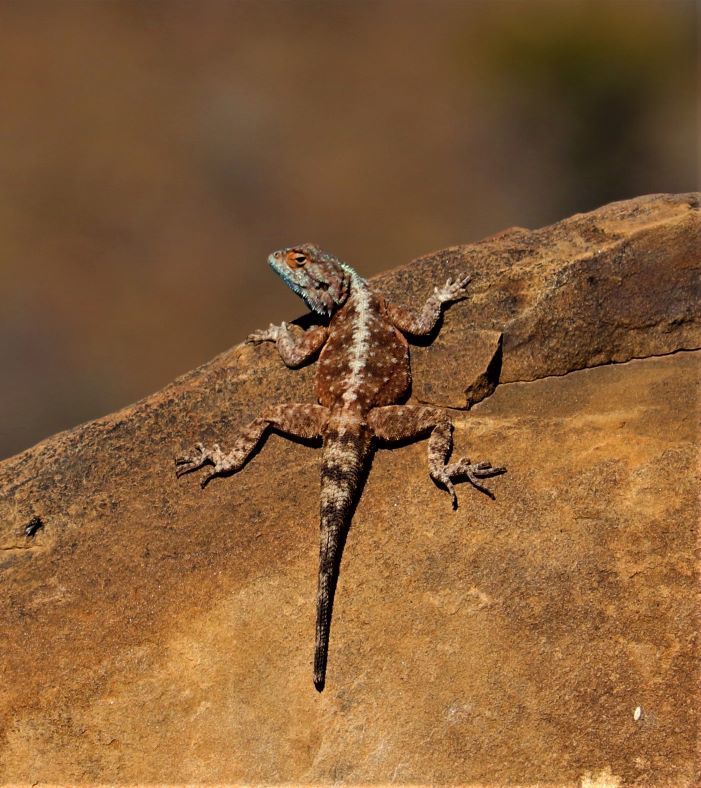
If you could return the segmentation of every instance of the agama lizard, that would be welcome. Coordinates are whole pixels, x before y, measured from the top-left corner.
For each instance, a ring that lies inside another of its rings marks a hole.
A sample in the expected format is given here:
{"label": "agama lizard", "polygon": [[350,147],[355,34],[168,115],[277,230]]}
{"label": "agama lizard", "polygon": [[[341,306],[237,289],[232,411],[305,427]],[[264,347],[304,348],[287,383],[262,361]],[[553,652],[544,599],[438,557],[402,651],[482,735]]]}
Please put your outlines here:
{"label": "agama lizard", "polygon": [[452,423],[447,413],[435,407],[400,404],[410,390],[411,378],[408,343],[404,335],[429,336],[438,321],[444,304],[464,298],[469,275],[435,288],[420,312],[412,312],[389,302],[347,264],[309,243],[276,251],[267,258],[271,267],[320,319],[319,324],[298,335],[285,323],[252,333],[247,343],[274,342],[286,366],[297,368],[320,351],[314,387],[319,404],[283,404],[272,406],[247,426],[228,454],[216,444],[210,449],[198,443],[193,454],[176,459],[178,477],[210,464],[214,468],[200,481],[203,489],[214,477],[239,471],[269,429],[304,439],[322,438],[320,545],[314,673],[314,685],[319,692],[324,689],[332,608],[339,568],[341,547],[359,491],[364,469],[376,440],[392,442],[416,438],[429,433],[428,466],[431,478],[450,493],[454,509],[458,503],[453,482],[464,478],[493,499],[494,495],[478,481],[506,471],[487,462],[472,463],[467,457],[448,463],[452,447]]}

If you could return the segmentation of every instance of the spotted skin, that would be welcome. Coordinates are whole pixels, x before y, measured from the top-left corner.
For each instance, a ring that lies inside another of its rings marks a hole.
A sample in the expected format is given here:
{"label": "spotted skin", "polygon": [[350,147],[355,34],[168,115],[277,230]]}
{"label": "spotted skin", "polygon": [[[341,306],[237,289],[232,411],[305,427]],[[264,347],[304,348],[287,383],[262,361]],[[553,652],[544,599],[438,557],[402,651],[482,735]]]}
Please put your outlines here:
{"label": "spotted skin", "polygon": [[210,465],[200,483],[204,488],[214,477],[239,471],[269,430],[301,438],[319,438],[323,441],[320,514],[320,555],[317,598],[317,616],[314,664],[314,686],[321,692],[325,684],[331,616],[343,542],[357,500],[367,464],[376,441],[396,442],[428,435],[428,465],[431,478],[450,493],[454,509],[458,504],[453,482],[464,479],[493,499],[494,495],[480,481],[506,472],[486,462],[473,463],[465,457],[449,464],[453,426],[447,414],[438,408],[398,404],[410,392],[411,380],[408,343],[404,335],[425,336],[433,331],[445,304],[465,298],[467,275],[435,288],[419,313],[390,304],[348,265],[310,243],[273,252],[267,261],[293,291],[298,293],[323,322],[303,332],[284,323],[252,333],[246,341],[252,343],[274,342],[286,366],[297,367],[319,354],[315,385],[318,404],[285,404],[272,407],[244,428],[230,452],[197,444],[192,454],[176,459],[176,474],[180,476]]}

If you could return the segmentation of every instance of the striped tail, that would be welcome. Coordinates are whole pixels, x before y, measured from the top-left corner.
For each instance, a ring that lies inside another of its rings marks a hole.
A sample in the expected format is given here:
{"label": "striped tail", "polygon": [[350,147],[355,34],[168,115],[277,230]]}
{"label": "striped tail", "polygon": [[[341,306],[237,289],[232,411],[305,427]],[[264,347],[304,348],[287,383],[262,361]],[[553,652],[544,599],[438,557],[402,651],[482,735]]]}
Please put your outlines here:
{"label": "striped tail", "polygon": [[314,684],[319,693],[324,689],[328,650],[330,626],[334,597],[345,536],[358,498],[363,477],[364,465],[370,449],[371,435],[358,424],[352,431],[330,431],[324,439],[321,475],[320,557],[317,599],[317,613],[314,670]]}

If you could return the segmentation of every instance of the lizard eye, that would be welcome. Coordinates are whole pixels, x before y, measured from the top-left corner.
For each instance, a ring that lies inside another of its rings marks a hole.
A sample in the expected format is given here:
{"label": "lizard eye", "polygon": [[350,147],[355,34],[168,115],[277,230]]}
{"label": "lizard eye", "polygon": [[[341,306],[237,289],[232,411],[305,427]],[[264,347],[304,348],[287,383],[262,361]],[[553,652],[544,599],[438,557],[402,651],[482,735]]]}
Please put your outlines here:
{"label": "lizard eye", "polygon": [[303,266],[307,261],[306,256],[300,253],[290,253],[288,256],[288,264],[292,269],[297,268]]}

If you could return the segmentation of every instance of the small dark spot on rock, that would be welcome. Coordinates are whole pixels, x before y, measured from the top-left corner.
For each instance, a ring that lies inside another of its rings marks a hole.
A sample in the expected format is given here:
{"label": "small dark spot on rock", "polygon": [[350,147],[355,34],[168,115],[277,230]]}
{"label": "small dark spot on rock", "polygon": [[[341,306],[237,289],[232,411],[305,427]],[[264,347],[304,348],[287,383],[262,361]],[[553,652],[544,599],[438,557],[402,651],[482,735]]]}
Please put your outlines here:
{"label": "small dark spot on rock", "polygon": [[29,538],[33,538],[39,530],[44,529],[44,524],[39,516],[33,516],[29,522],[24,526],[24,535]]}

